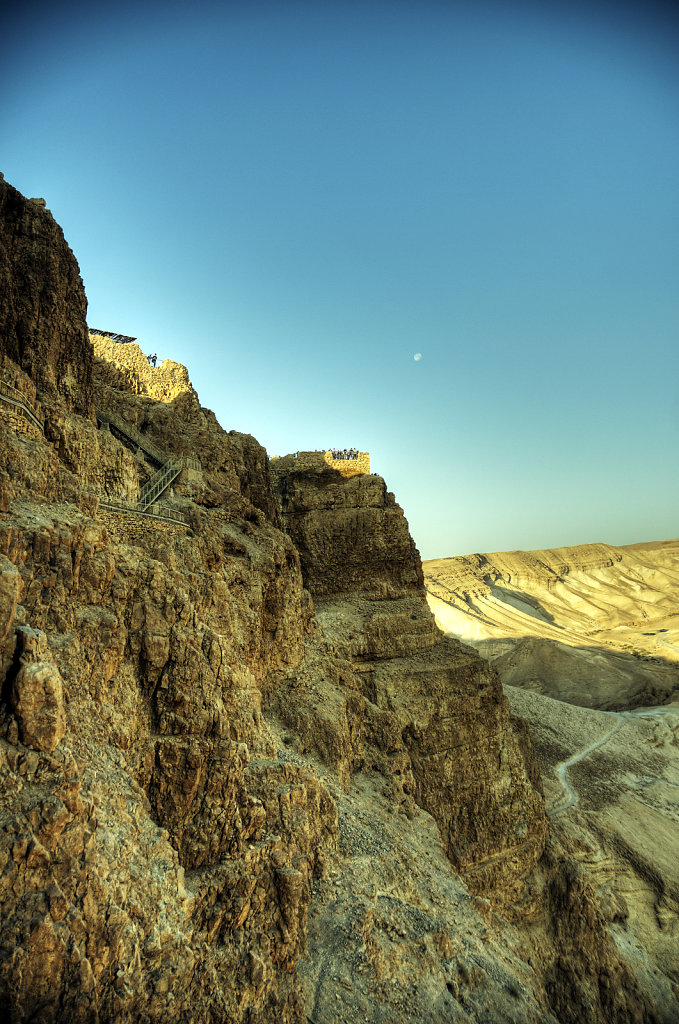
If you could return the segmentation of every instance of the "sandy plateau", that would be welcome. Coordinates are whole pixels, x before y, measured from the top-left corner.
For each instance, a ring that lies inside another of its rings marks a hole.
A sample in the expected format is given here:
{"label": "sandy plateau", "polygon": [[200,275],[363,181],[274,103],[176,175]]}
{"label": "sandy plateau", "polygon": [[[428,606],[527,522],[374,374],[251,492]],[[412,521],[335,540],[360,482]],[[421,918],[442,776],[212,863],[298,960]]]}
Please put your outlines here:
{"label": "sandy plateau", "polygon": [[616,943],[648,987],[669,1005],[676,999],[679,965],[679,540],[616,547],[600,544],[545,551],[495,553],[431,561],[423,564],[430,606],[444,631],[473,645],[498,668],[513,712],[528,722],[540,769],[551,826],[595,881]]}

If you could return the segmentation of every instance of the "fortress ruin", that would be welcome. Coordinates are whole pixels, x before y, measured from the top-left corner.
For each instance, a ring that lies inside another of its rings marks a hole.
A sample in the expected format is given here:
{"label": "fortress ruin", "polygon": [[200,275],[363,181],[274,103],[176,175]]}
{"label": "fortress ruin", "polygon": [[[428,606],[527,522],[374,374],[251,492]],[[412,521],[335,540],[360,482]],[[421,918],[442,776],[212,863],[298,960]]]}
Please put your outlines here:
{"label": "fortress ruin", "polygon": [[333,455],[338,449],[331,450],[299,451],[295,453],[281,457],[273,456],[270,461],[278,463],[281,469],[287,468],[308,469],[321,466],[326,464],[340,473],[343,477],[348,478],[359,475],[370,474],[370,457],[369,452],[356,452],[350,457],[337,458]]}

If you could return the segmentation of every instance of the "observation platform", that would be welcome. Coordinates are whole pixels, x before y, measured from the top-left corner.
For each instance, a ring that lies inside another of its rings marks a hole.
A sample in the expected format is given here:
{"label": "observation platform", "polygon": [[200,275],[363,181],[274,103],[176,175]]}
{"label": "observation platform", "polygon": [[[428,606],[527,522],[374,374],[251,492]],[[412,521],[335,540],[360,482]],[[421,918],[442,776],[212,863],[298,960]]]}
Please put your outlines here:
{"label": "observation platform", "polygon": [[281,457],[273,456],[270,461],[282,470],[298,469],[302,470],[327,465],[339,472],[343,477],[348,478],[359,475],[370,474],[370,456],[368,452],[360,452],[354,449],[343,450],[331,449],[332,450],[301,451]]}

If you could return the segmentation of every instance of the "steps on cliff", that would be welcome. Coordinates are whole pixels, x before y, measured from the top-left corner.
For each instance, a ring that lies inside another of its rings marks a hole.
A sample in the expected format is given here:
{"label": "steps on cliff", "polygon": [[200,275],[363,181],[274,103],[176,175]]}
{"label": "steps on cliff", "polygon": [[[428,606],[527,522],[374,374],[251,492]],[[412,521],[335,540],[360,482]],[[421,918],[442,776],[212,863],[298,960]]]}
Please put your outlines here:
{"label": "steps on cliff", "polygon": [[147,512],[150,506],[163,495],[180,474],[186,464],[196,465],[194,460],[172,460],[143,434],[115,414],[108,411],[97,410],[97,422],[104,425],[127,446],[144,452],[159,468],[147,482],[141,490],[137,508],[139,512]]}
{"label": "steps on cliff", "polygon": [[156,474],[154,474],[146,484],[140,494],[138,505],[140,511],[146,511],[151,504],[161,497],[179,475],[183,468],[183,463],[181,460],[177,462],[171,461],[166,462]]}
{"label": "steps on cliff", "polygon": [[0,380],[0,401],[12,406],[16,409],[34,426],[44,434],[44,429],[43,425],[37,417],[25,395],[4,380]]}

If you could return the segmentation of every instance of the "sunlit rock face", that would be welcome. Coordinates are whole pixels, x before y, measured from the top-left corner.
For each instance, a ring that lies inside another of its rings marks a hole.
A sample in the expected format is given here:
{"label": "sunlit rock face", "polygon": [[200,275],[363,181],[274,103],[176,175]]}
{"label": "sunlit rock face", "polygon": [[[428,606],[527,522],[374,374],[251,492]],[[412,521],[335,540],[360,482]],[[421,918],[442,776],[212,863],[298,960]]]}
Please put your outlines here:
{"label": "sunlit rock face", "polygon": [[[77,266],[57,230],[50,256],[49,214],[4,186],[7,237],[20,237],[21,266],[5,265],[6,323],[25,305],[22,332],[1,334],[2,372],[44,419],[44,434],[0,404],[0,1004],[16,1021],[282,1024],[363,1019],[430,1022],[509,1020],[525,1024],[651,1020],[648,1001],[610,941],[593,891],[566,846],[550,846],[537,768],[526,726],[510,719],[496,673],[475,651],[438,633],[426,604],[419,560],[402,513],[380,478],[272,478],[265,450],[250,436],[224,431],[197,399],[185,367],[166,361],[151,369],[140,348],[87,339]],[[148,516],[134,505],[168,459],[181,467]]]}

